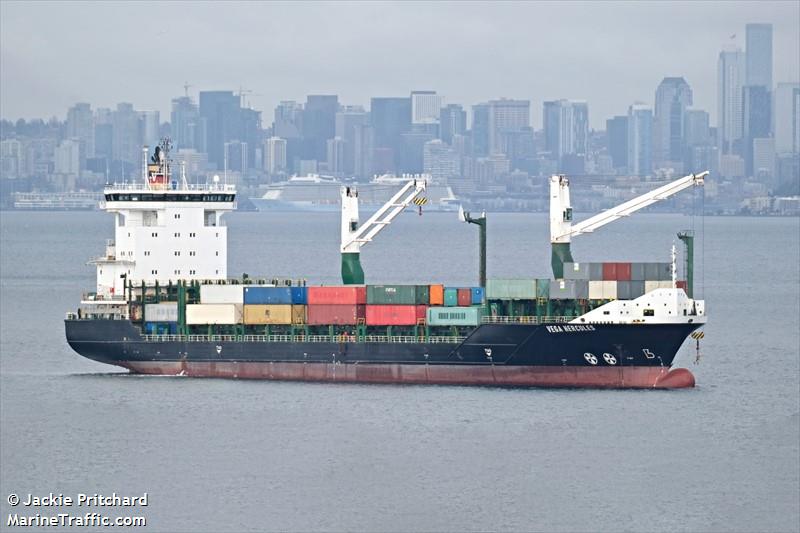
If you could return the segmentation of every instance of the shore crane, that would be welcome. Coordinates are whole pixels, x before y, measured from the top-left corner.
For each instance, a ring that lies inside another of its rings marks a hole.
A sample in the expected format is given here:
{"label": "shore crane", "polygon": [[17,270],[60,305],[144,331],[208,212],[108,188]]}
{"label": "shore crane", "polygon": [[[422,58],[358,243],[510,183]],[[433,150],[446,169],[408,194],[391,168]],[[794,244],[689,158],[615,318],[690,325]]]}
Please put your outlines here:
{"label": "shore crane", "polygon": [[631,214],[643,208],[665,199],[692,186],[703,186],[705,177],[710,173],[705,171],[698,174],[692,174],[685,176],[573,225],[573,215],[570,200],[568,177],[561,175],[553,175],[550,179],[550,204],[551,264],[555,279],[563,279],[563,266],[565,262],[573,262],[570,245],[572,237],[586,233],[590,233],[609,223]]}
{"label": "shore crane", "polygon": [[343,284],[364,284],[364,273],[360,261],[360,247],[370,241],[382,230],[387,226],[426,189],[427,184],[426,175],[415,175],[362,225],[359,226],[358,190],[353,186],[342,186],[340,191],[341,197],[341,271]]}

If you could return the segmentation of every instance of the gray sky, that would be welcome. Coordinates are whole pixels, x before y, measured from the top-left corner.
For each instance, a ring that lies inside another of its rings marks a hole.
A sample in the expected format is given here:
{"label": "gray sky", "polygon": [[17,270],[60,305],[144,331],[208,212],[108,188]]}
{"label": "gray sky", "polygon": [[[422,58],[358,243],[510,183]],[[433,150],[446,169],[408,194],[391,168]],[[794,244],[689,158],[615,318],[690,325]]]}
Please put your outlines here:
{"label": "gray sky", "polygon": [[800,80],[800,2],[734,2],[446,3],[275,3],[185,2],[156,4],[141,2],[57,3],[0,1],[0,115],[8,119],[65,116],[68,107],[81,100],[98,107],[112,107],[125,100],[141,110],[159,109],[162,122],[169,119],[170,98],[182,95],[184,80],[191,84],[190,94],[196,97],[198,90],[247,88],[255,93],[248,98],[253,108],[263,111],[264,125],[271,123],[273,107],[281,100],[305,100],[306,94],[338,94],[341,103],[368,105],[370,96],[405,96],[413,89],[433,89],[444,95],[447,103],[471,104],[502,96],[532,100],[532,125],[540,129],[542,100],[556,98],[587,99],[592,127],[604,129],[606,117],[625,113],[629,104],[637,100],[652,104],[656,87],[664,76],[684,76],[694,90],[694,104],[716,116],[716,64],[721,47],[734,42],[743,48],[746,22],[771,22],[774,26],[774,82]]}

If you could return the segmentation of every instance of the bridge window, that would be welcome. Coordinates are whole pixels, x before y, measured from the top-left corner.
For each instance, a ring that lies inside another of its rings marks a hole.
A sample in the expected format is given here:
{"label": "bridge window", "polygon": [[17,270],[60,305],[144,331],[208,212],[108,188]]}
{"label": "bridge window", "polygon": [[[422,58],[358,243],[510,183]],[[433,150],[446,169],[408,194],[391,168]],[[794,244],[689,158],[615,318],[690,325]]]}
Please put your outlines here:
{"label": "bridge window", "polygon": [[655,315],[653,309],[644,309],[643,312],[643,316],[649,316],[651,317]]}

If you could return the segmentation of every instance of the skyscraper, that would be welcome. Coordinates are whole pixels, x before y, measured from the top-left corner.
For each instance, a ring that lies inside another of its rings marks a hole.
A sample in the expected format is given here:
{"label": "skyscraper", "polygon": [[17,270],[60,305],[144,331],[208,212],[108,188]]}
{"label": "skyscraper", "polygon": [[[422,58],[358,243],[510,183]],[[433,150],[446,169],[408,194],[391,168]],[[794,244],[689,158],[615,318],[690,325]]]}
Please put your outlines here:
{"label": "skyscraper", "polygon": [[335,137],[336,114],[339,108],[338,95],[308,95],[303,111],[303,119],[304,159],[322,161],[327,160],[327,140]]}
{"label": "skyscraper", "polygon": [[654,127],[653,135],[654,139],[654,151],[653,156],[656,165],[668,165],[681,164],[685,155],[684,128],[684,115],[686,108],[692,105],[693,101],[692,90],[683,77],[665,77],[659,85],[656,91],[655,100]]}
{"label": "skyscraper", "polygon": [[545,101],[543,105],[543,123],[545,142],[545,149],[550,152],[553,159],[560,161],[567,155],[586,156],[588,145],[588,104],[584,101],[574,101],[562,99],[555,101]]}
{"label": "skyscraper", "polygon": [[770,136],[770,119],[771,109],[770,92],[766,86],[758,85],[743,86],[743,154],[745,161],[745,171],[747,176],[754,176],[753,143],[755,139],[762,139]]}
{"label": "skyscraper", "polygon": [[200,91],[199,96],[199,115],[204,120],[205,134],[205,145],[210,165],[215,165],[217,169],[222,169],[224,164],[224,144],[229,141],[242,139],[242,133],[240,117],[240,98],[231,91]]}
{"label": "skyscraper", "polygon": [[116,109],[112,114],[112,132],[113,138],[112,145],[113,159],[128,163],[134,168],[138,168],[141,166],[142,150],[140,139],[140,122],[139,115],[130,103],[119,103]]}
{"label": "skyscraper", "polygon": [[197,106],[189,95],[172,99],[171,118],[171,129],[172,139],[176,149],[193,149],[200,150],[200,144],[199,111]]}
{"label": "skyscraper", "polygon": [[437,95],[435,91],[411,91],[412,120],[412,124],[431,124],[438,123],[443,102],[443,96]]}
{"label": "skyscraper", "polygon": [[756,23],[746,24],[746,85],[756,85],[766,87],[768,91],[772,91],[772,24]]}
{"label": "skyscraper", "polygon": [[460,174],[460,160],[458,154],[449,146],[440,139],[435,139],[425,143],[423,152],[424,168],[424,172],[431,175],[433,180],[440,183],[444,183]]}
{"label": "skyscraper", "polygon": [[[395,167],[403,145],[401,136],[411,130],[411,122],[412,114],[410,98],[388,97],[376,97],[371,99],[370,115],[374,136],[374,149],[391,149],[391,161],[382,161],[381,167],[390,167],[382,170],[387,170]],[[388,157],[388,153],[384,151],[384,156]]]}
{"label": "skyscraper", "polygon": [[86,103],[77,103],[67,111],[66,130],[66,138],[71,139],[76,139],[80,144],[80,162],[81,168],[85,168],[85,162],[87,158],[94,157],[94,119],[90,104]]}
{"label": "skyscraper", "polygon": [[273,135],[285,139],[301,138],[302,134],[302,123],[303,107],[300,103],[293,101],[281,101],[274,111]]}
{"label": "skyscraper", "polygon": [[140,111],[139,114],[141,122],[141,140],[143,145],[148,146],[152,151],[159,142],[160,138],[160,122],[159,111]]}
{"label": "skyscraper", "polygon": [[440,114],[440,137],[446,144],[452,144],[454,135],[462,135],[466,130],[466,113],[461,105],[457,104],[449,104],[442,108]]}
{"label": "skyscraper", "polygon": [[338,177],[344,176],[345,142],[341,137],[336,136],[326,141],[327,159],[328,172]]}
{"label": "skyscraper", "polygon": [[473,117],[471,130],[472,144],[472,153],[474,157],[484,157],[489,155],[489,103],[480,103],[472,106]]}
{"label": "skyscraper", "polygon": [[774,126],[775,148],[777,154],[800,154],[800,83],[778,83],[774,95]]}
{"label": "skyscraper", "polygon": [[336,115],[335,137],[341,138],[344,144],[343,149],[344,151],[341,171],[343,175],[350,176],[355,174],[356,128],[367,125],[369,117],[362,106],[348,106],[342,108]]}
{"label": "skyscraper", "polygon": [[652,149],[653,111],[649,106],[637,103],[630,106],[628,113],[628,171],[630,175],[645,176],[649,175],[652,169]]}
{"label": "skyscraper", "polygon": [[267,139],[264,143],[264,169],[268,174],[273,175],[285,171],[287,167],[287,156],[286,151],[287,143],[285,139],[273,136]]}
{"label": "skyscraper", "polygon": [[607,145],[609,154],[612,159],[612,166],[616,169],[627,168],[628,142],[628,116],[616,116],[606,121]]}
{"label": "skyscraper", "polygon": [[718,103],[717,130],[718,143],[720,155],[735,154],[741,154],[742,122],[742,88],[745,76],[745,55],[739,48],[731,50],[725,50],[720,53],[718,61],[718,92],[717,99]]}
{"label": "skyscraper", "polygon": [[526,100],[516,100],[503,98],[499,100],[493,100],[489,102],[489,149],[491,154],[499,154],[504,153],[504,148],[502,144],[502,133],[510,131],[519,131],[520,129],[530,127],[530,101]]}

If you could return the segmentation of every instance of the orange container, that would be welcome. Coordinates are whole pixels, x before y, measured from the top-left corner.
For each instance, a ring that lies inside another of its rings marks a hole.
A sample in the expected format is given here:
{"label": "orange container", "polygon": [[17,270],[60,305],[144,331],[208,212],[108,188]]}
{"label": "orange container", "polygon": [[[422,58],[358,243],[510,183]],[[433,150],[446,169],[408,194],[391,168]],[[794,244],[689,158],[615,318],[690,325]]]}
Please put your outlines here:
{"label": "orange container", "polygon": [[430,305],[437,306],[444,306],[444,286],[440,284],[438,285],[429,285],[429,301]]}

